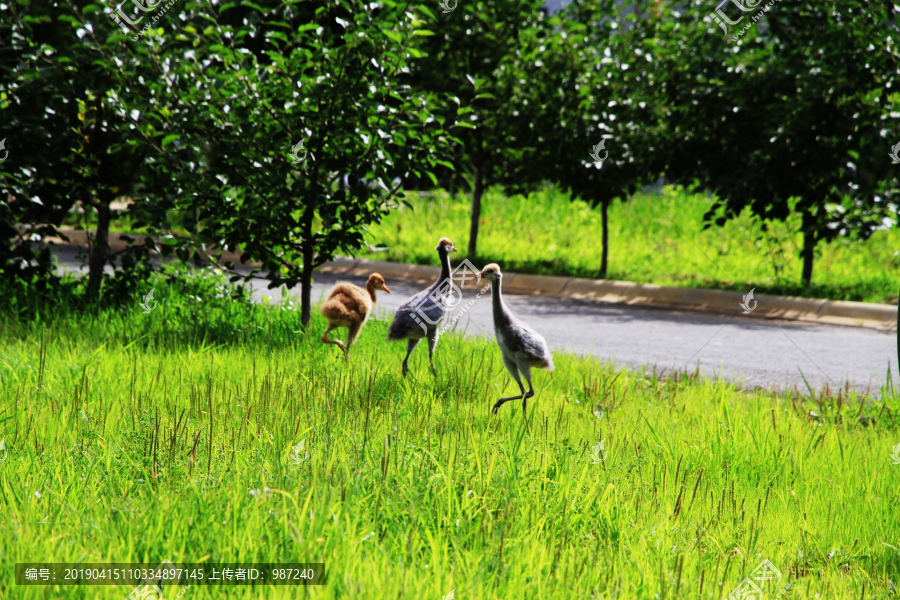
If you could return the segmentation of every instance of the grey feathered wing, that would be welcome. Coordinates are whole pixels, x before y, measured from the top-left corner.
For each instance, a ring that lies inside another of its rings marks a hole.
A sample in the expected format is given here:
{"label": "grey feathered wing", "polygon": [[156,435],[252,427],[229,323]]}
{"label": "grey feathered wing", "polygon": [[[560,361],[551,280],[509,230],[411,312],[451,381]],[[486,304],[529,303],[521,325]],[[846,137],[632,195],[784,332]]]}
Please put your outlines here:
{"label": "grey feathered wing", "polygon": [[528,356],[532,365],[550,371],[554,369],[553,358],[546,341],[540,334],[533,330],[522,322],[516,319],[511,325],[516,334],[521,346],[521,351]]}
{"label": "grey feathered wing", "polygon": [[[418,331],[425,334],[419,322],[424,322],[428,328],[436,328],[446,314],[446,310],[443,304],[430,297],[437,286],[434,285],[420,292],[399,307],[396,311],[388,333],[388,339],[396,340],[405,338],[412,334],[416,335]],[[413,314],[418,317],[418,323]]]}

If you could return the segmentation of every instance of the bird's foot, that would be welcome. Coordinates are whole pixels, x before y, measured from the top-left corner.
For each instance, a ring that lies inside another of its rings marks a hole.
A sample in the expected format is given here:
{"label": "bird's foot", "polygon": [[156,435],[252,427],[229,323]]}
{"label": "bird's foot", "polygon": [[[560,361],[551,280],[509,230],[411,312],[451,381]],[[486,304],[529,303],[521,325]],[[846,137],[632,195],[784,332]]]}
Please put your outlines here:
{"label": "bird's foot", "polygon": [[408,372],[408,368],[407,363],[404,362],[402,366],[402,376],[405,377],[406,377]]}
{"label": "bird's foot", "polygon": [[437,373],[435,368],[433,364],[430,365],[430,370],[433,375],[437,377]]}
{"label": "bird's foot", "polygon": [[496,402],[492,409],[492,415],[497,413],[497,412],[504,402],[501,398],[497,403]]}
{"label": "bird's foot", "polygon": [[523,394],[519,394],[521,395],[510,397],[504,398],[500,398],[495,404],[493,408],[493,412],[496,413],[500,406],[509,401],[523,399],[529,397]]}

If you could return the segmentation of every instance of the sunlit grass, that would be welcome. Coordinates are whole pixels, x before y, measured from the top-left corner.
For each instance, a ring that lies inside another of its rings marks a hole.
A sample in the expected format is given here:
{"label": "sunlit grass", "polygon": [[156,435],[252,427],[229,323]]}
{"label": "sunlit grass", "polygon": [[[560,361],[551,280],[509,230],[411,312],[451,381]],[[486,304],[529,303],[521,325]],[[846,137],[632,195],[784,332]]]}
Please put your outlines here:
{"label": "sunlit grass", "polygon": [[[740,391],[730,384],[683,373],[666,375],[618,370],[593,360],[558,354],[554,373],[537,372],[527,422],[515,401],[491,418],[491,405],[514,389],[493,343],[448,335],[439,343],[436,378],[427,371],[427,352],[413,354],[410,378],[400,377],[403,347],[386,342],[386,322],[369,322],[347,365],[318,340],[325,322],[315,317],[310,333],[302,333],[295,307],[255,307],[233,300],[214,279],[157,286],[158,307],[146,316],[138,308],[98,313],[56,310],[39,319],[12,316],[0,324],[0,434],[9,455],[0,465],[0,595],[4,598],[123,598],[131,589],[108,587],[18,587],[12,584],[13,563],[31,561],[326,562],[327,584],[316,589],[191,587],[182,598],[442,598],[454,589],[456,598],[697,598],[721,600],[766,557],[783,573],[777,590],[791,582],[788,598],[887,598],[900,577],[900,465],[891,464],[891,448],[899,443],[900,397],[885,388],[881,402],[835,390],[800,396]],[[303,454],[290,453],[303,440]]]}
{"label": "sunlit grass", "polygon": [[[900,232],[896,229],[877,231],[867,242],[852,242],[845,239],[819,245],[811,287],[801,285],[800,239],[797,219],[772,224],[766,233],[759,222],[747,213],[723,226],[702,231],[702,218],[712,202],[710,197],[666,186],[659,194],[638,194],[630,201],[613,203],[609,210],[610,246],[608,279],[697,288],[713,288],[766,293],[858,301],[896,303],[900,277]],[[484,199],[478,246],[478,263],[496,262],[510,271],[595,278],[601,263],[601,218],[600,211],[551,189],[528,196],[509,196],[492,189]],[[471,198],[462,195],[452,198],[441,190],[422,197],[410,193],[407,198],[414,210],[402,206],[369,232],[369,243],[388,247],[386,252],[366,255],[374,259],[437,265],[437,256],[433,250],[439,236],[450,236],[462,253],[453,258],[466,258],[470,223]]]}

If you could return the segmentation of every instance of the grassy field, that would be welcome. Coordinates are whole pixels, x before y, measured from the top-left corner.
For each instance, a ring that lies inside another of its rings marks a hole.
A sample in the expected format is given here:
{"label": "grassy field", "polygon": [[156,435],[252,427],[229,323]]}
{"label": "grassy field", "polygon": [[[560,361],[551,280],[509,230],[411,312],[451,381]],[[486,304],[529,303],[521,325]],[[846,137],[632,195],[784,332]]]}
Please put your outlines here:
{"label": "grassy field", "polygon": [[[776,223],[765,233],[759,221],[746,214],[724,226],[702,231],[702,218],[713,199],[667,186],[659,194],[637,194],[630,202],[614,202],[609,211],[610,232],[609,279],[685,287],[723,289],[747,292],[752,288],[761,293],[896,304],[900,277],[900,231],[896,229],[878,231],[865,243],[842,240],[819,245],[811,287],[800,285],[802,264],[798,256],[801,240],[796,233],[799,222]],[[490,191],[485,198],[480,227],[477,266],[495,261],[510,271],[595,278],[601,262],[601,213],[582,202],[572,202],[558,191],[548,190],[527,198]],[[464,259],[469,237],[470,197],[453,197],[439,191],[421,198],[415,193],[407,197],[414,210],[402,206],[369,232],[370,244],[388,247],[386,252],[369,254],[366,258],[437,265],[437,256],[433,250],[439,236],[448,235],[462,252],[453,258]]]}
{"label": "grassy field", "polygon": [[14,586],[14,562],[86,562],[325,562],[328,582],[320,587],[223,588],[192,586],[181,598],[443,599],[453,590],[456,599],[723,599],[766,558],[783,576],[767,597],[849,599],[892,598],[900,579],[900,464],[892,464],[891,449],[900,442],[900,395],[883,389],[884,403],[835,390],[788,395],[745,391],[688,373],[668,374],[620,371],[591,360],[557,354],[554,373],[538,372],[526,422],[516,402],[490,417],[495,398],[514,391],[494,344],[448,334],[437,349],[437,378],[428,373],[426,352],[415,353],[408,380],[400,377],[401,345],[388,344],[383,321],[368,324],[348,366],[318,340],[325,325],[318,319],[305,335],[295,305],[255,306],[239,300],[215,278],[199,276],[154,284],[158,307],[147,315],[134,308],[96,312],[7,298],[0,329],[0,432],[7,452],[0,457],[0,598],[123,598],[132,588]]}

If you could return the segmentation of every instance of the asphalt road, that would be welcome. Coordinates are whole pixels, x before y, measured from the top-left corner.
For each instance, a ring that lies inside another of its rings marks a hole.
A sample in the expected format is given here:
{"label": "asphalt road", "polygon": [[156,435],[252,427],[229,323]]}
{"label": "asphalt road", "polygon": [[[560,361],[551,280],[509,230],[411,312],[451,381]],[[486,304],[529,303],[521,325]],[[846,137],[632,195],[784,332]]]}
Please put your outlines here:
{"label": "asphalt road", "polygon": [[[748,389],[757,386],[780,389],[798,387],[806,390],[801,373],[816,390],[827,384],[833,389],[849,381],[851,387],[876,395],[885,380],[889,363],[894,383],[898,382],[896,333],[863,328],[756,319],[742,316],[740,307],[736,306],[734,315],[719,315],[547,297],[504,294],[507,305],[519,317],[544,336],[554,351],[565,351],[597,357],[621,367],[645,365],[648,369],[694,371],[698,365],[705,376],[724,378]],[[490,292],[478,299],[458,320],[458,328],[468,335],[493,337]],[[379,293],[375,318],[390,319],[395,308],[427,284],[387,280],[392,294]],[[313,285],[313,300],[321,299],[339,278],[333,274],[318,274]],[[280,301],[281,289],[266,290],[267,282],[258,280],[251,283],[257,295]],[[67,249],[57,253],[62,267],[68,270],[79,270],[73,251]],[[477,293],[466,288],[460,307],[465,306]],[[349,282],[365,285],[364,277],[346,277]],[[398,343],[398,365],[405,347]],[[290,292],[299,295],[299,286]]]}

